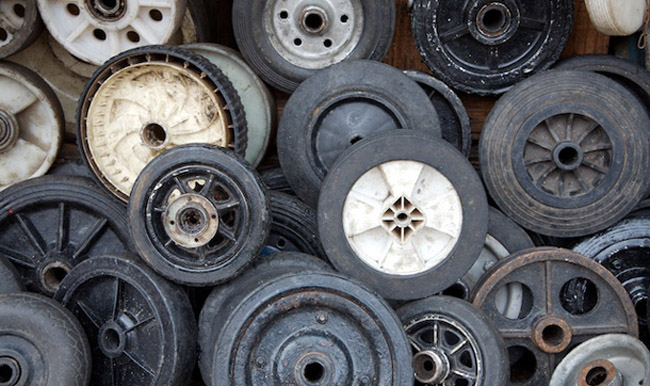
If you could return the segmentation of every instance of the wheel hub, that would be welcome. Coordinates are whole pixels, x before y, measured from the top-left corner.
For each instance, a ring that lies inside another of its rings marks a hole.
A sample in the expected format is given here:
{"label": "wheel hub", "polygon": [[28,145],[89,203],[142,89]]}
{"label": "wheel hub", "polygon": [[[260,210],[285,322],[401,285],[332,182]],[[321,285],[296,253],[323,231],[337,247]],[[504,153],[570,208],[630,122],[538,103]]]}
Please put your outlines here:
{"label": "wheel hub", "polygon": [[295,367],[295,377],[298,386],[327,385],[331,384],[333,369],[332,361],[325,355],[321,353],[313,352],[305,355],[299,360]]}
{"label": "wheel hub", "polygon": [[127,4],[126,0],[86,0],[86,4],[87,8],[91,11],[92,15],[102,20],[111,21],[115,21],[121,18],[126,12],[127,8]]}
{"label": "wheel hub", "polygon": [[623,386],[624,384],[621,374],[617,372],[617,370],[612,362],[604,359],[600,359],[589,363],[581,370],[578,376],[578,386]]}
{"label": "wheel hub", "polygon": [[140,134],[142,142],[148,147],[154,150],[159,150],[165,147],[168,141],[168,137],[167,132],[163,126],[159,124],[155,123],[148,123],[142,127]]}
{"label": "wheel hub", "polygon": [[416,381],[426,384],[438,384],[443,382],[449,375],[451,366],[449,360],[445,354],[435,349],[429,349],[429,350],[418,352],[414,357],[414,368]]}
{"label": "wheel hub", "polygon": [[17,385],[21,377],[21,367],[19,363],[14,359],[10,357],[4,356],[6,357],[0,357],[0,385],[3,386],[8,385],[6,386]]}
{"label": "wheel hub", "polygon": [[0,110],[0,153],[9,149],[14,145],[18,138],[18,125],[14,117],[11,115]]}
{"label": "wheel hub", "polygon": [[502,44],[507,41],[515,35],[519,26],[520,14],[517,4],[509,0],[488,2],[484,1],[477,1],[470,9],[468,17],[469,30],[474,39],[483,44],[491,46]]}
{"label": "wheel hub", "polygon": [[305,8],[301,14],[301,26],[306,33],[316,34],[320,34],[326,30],[329,22],[327,14],[325,10],[319,7],[315,6],[311,6]]}
{"label": "wheel hub", "polygon": [[100,328],[97,341],[100,349],[108,358],[115,358],[119,356],[124,352],[126,345],[126,332],[124,328],[114,321],[109,321]]}
{"label": "wheel hub", "polygon": [[423,227],[426,222],[425,218],[422,212],[413,205],[406,197],[402,196],[391,205],[385,212],[382,218],[382,224],[385,229],[402,244],[406,242],[413,234]]}
{"label": "wheel hub", "polygon": [[554,148],[552,155],[554,162],[559,169],[567,171],[572,171],[578,169],[584,160],[584,152],[580,146],[580,145],[574,142],[561,142]]}
{"label": "wheel hub", "polygon": [[533,332],[533,340],[539,348],[548,353],[554,354],[564,351],[570,344],[573,336],[571,328],[566,321],[557,317],[551,316],[541,319],[535,326]]}
{"label": "wheel hub", "polygon": [[45,260],[46,264],[44,264],[40,271],[41,272],[39,276],[42,287],[49,293],[54,294],[58,289],[63,280],[71,270],[70,265],[66,262],[67,258],[63,256],[60,256]]}
{"label": "wheel hub", "polygon": [[166,232],[177,244],[189,248],[197,248],[205,245],[215,237],[219,227],[219,217],[215,205],[203,196],[196,194],[183,194],[172,202],[167,208],[163,216],[163,221]]}

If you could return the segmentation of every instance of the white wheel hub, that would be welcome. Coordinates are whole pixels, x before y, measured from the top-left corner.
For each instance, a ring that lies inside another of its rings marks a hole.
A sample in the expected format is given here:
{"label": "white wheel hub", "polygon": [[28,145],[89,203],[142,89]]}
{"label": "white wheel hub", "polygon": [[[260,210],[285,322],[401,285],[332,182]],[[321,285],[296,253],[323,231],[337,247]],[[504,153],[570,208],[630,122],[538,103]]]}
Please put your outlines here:
{"label": "white wheel hub", "polygon": [[0,1],[0,48],[12,42],[14,35],[24,27],[25,19],[21,16],[21,13],[24,17],[26,4],[25,1],[15,0]]}
{"label": "white wheel hub", "polygon": [[371,169],[357,180],[348,194],[343,209],[343,228],[349,244],[358,257],[365,263],[374,269],[391,275],[409,275],[423,272],[435,267],[444,261],[453,250],[460,236],[463,220],[463,213],[460,198],[452,183],[435,168],[420,162],[404,160],[387,162]]}
{"label": "white wheel hub", "polygon": [[115,54],[140,46],[167,43],[181,25],[186,7],[186,0],[38,0],[39,9],[43,19],[53,37],[75,56],[96,65],[100,65]]}

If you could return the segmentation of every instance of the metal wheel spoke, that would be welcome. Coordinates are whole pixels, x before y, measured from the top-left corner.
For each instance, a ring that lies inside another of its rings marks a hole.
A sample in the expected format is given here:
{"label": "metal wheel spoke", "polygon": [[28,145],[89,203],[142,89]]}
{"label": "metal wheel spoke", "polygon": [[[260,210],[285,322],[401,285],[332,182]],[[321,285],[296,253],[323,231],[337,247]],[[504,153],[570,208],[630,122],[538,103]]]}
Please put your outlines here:
{"label": "metal wheel spoke", "polygon": [[435,321],[432,326],[433,330],[433,343],[434,347],[439,347],[440,345],[440,326],[439,322]]}
{"label": "metal wheel spoke", "polygon": [[22,266],[33,269],[37,266],[31,262],[31,258],[22,254],[22,253],[8,247],[0,246],[0,254],[13,262],[14,264]]}
{"label": "metal wheel spoke", "polygon": [[538,187],[542,187],[541,186],[551,173],[555,171],[557,169],[556,165],[552,164],[549,169],[545,172],[535,181],[535,185]]}
{"label": "metal wheel spoke", "polygon": [[106,227],[108,223],[108,219],[98,219],[95,223],[92,228],[85,233],[83,238],[77,249],[73,255],[73,259],[79,258],[92,244],[98,237]]}
{"label": "metal wheel spoke", "polygon": [[462,378],[467,379],[475,380],[476,379],[476,375],[459,369],[453,369],[451,372],[456,375]]}
{"label": "metal wheel spoke", "polygon": [[146,364],[141,359],[129,352],[130,351],[124,350],[124,355],[128,357],[134,364],[147,373],[151,376],[154,377],[155,375],[154,371]]}
{"label": "metal wheel spoke", "polygon": [[535,19],[531,18],[522,17],[520,20],[520,28],[528,29],[538,31],[543,31],[546,27],[546,23],[542,20]]}
{"label": "metal wheel spoke", "polygon": [[218,212],[224,211],[238,206],[242,203],[238,200],[233,198],[231,198],[225,201],[217,201],[215,206]]}
{"label": "metal wheel spoke", "polygon": [[69,221],[67,215],[68,213],[65,206],[65,203],[61,202],[59,205],[59,213],[57,233],[56,248],[58,252],[62,252],[67,245],[68,241],[69,234],[68,223]]}
{"label": "metal wheel spoke", "polygon": [[147,325],[157,319],[153,316],[152,316],[148,318],[141,321],[140,321],[124,331],[125,333],[129,333],[138,329],[142,327]]}
{"label": "metal wheel spoke", "polygon": [[581,144],[586,138],[589,134],[590,134],[600,126],[597,122],[592,122],[587,128],[580,136],[576,142],[576,143]]}
{"label": "metal wheel spoke", "polygon": [[602,174],[607,174],[608,172],[608,170],[600,166],[588,161],[583,161],[583,165],[598,172]]}
{"label": "metal wheel spoke", "polygon": [[566,173],[561,173],[560,176],[559,188],[559,192],[558,192],[560,197],[564,196],[565,189],[565,185]]}
{"label": "metal wheel spoke", "polygon": [[94,313],[95,312],[82,301],[80,299],[78,302],[77,300],[77,305],[90,321],[98,328],[100,328],[104,321]]}
{"label": "metal wheel spoke", "polygon": [[215,176],[211,173],[210,175],[200,191],[199,194],[205,197],[208,197],[213,185],[215,180]]}
{"label": "metal wheel spoke", "polygon": [[462,339],[457,345],[452,348],[449,352],[450,355],[454,355],[458,352],[465,346],[469,343],[469,340],[465,339]]}
{"label": "metal wheel spoke", "polygon": [[47,248],[45,243],[40,234],[34,226],[32,222],[27,217],[23,217],[20,213],[15,215],[19,225],[19,227],[22,232],[28,240],[33,249],[37,252],[42,256],[45,256]]}
{"label": "metal wheel spoke", "polygon": [[414,349],[418,351],[422,351],[423,347],[419,342],[417,339],[412,336],[409,335],[408,337],[410,342]]}
{"label": "metal wheel spoke", "polygon": [[236,240],[236,236],[234,230],[230,227],[229,227],[222,223],[222,224],[219,225],[218,233],[222,235],[225,238],[231,241],[235,242]]}
{"label": "metal wheel spoke", "polygon": [[553,150],[553,147],[538,140],[534,138],[530,137],[526,141],[541,148],[551,151]]}
{"label": "metal wheel spoke", "polygon": [[173,179],[178,189],[180,190],[181,194],[186,194],[190,191],[188,191],[188,186],[181,181],[178,177],[174,177]]}
{"label": "metal wheel spoke", "polygon": [[465,24],[461,24],[439,34],[440,41],[444,43],[448,42],[452,40],[455,40],[469,33],[469,27]]}

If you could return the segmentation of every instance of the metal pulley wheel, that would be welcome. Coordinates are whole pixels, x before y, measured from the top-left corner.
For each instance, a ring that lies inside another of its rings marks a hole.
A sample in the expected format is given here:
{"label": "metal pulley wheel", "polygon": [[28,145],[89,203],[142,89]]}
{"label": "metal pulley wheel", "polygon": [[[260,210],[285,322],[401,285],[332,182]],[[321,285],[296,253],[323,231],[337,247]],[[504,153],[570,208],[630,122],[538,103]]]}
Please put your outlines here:
{"label": "metal pulley wheel", "polygon": [[264,157],[277,122],[277,110],[274,98],[266,86],[262,81],[246,63],[237,51],[227,47],[208,43],[200,43],[183,47],[201,55],[206,58],[224,73],[232,83],[240,98],[246,116],[248,131],[248,137],[245,159],[254,166],[259,165]]}
{"label": "metal pulley wheel", "polygon": [[7,60],[26,67],[43,77],[55,93],[62,107],[65,123],[65,134],[75,134],[75,125],[76,111],[81,93],[92,74],[97,67],[81,61],[73,56],[54,39],[46,29],[36,41],[23,50],[7,58]]}
{"label": "metal pulley wheel", "polygon": [[213,386],[234,385],[294,384],[299,386],[320,385],[381,385],[412,386],[414,381],[410,362],[411,356],[407,339],[398,319],[388,304],[371,291],[333,273],[307,272],[278,275],[272,270],[229,285],[230,292],[220,307],[219,317],[213,319],[212,344],[201,348],[201,352],[214,351],[208,368],[203,370],[203,377]]}
{"label": "metal pulley wheel", "polygon": [[470,119],[466,110],[461,100],[455,92],[448,86],[441,81],[428,74],[422,72],[409,70],[404,72],[409,78],[417,82],[426,93],[434,106],[439,118],[443,139],[453,145],[466,156],[469,156],[471,144],[471,130]]}
{"label": "metal pulley wheel", "polygon": [[416,381],[415,385],[471,385],[476,386],[503,385],[507,382],[509,374],[508,356],[505,345],[498,331],[482,312],[463,300],[442,296],[435,296],[406,304],[398,309],[397,313],[401,320],[412,347],[414,373]]}
{"label": "metal pulley wheel", "polygon": [[300,83],[312,75],[318,70],[346,60],[367,59],[381,61],[386,54],[392,41],[395,24],[395,3],[391,0],[236,0],[233,4],[233,20],[234,34],[242,54],[260,76],[273,87],[286,92],[290,92],[296,89]]}
{"label": "metal pulley wheel", "polygon": [[574,251],[594,260],[602,265],[617,277],[631,298],[636,310],[642,336],[647,332],[647,314],[648,292],[650,288],[650,262],[647,256],[650,249],[650,218],[638,218],[626,220],[603,232],[582,241],[573,248]]}
{"label": "metal pulley wheel", "polygon": [[624,1],[604,0],[586,0],[585,3],[592,25],[600,32],[606,35],[613,36],[626,36],[631,35],[642,29],[647,12],[646,7],[647,4],[645,0],[628,0]]}
{"label": "metal pulley wheel", "polygon": [[481,253],[467,273],[456,283],[442,292],[446,295],[452,296],[467,300],[470,294],[483,275],[496,263],[514,253],[524,249],[533,248],[535,245],[531,239],[524,230],[506,216],[491,206],[488,212],[488,232]]}
{"label": "metal pulley wheel", "polygon": [[197,324],[184,289],[168,282],[156,274],[135,257],[105,255],[92,258],[78,265],[66,278],[54,298],[77,317],[90,341],[93,367],[91,381],[93,385],[116,385],[177,386],[186,385],[195,363]]}
{"label": "metal pulley wheel", "polygon": [[449,287],[466,273],[479,255],[487,234],[488,206],[480,179],[467,159],[451,145],[426,133],[414,130],[394,130],[376,135],[363,141],[343,154],[332,168],[323,184],[318,207],[319,230],[322,243],[330,260],[337,270],[364,282],[389,300],[411,300],[433,295]]}
{"label": "metal pulley wheel", "polygon": [[170,280],[186,285],[199,286],[215,285],[231,279],[240,273],[261,251],[268,236],[271,223],[270,203],[261,181],[254,169],[229,150],[210,145],[186,145],[174,148],[157,157],[147,165],[136,182],[129,205],[129,222],[135,246],[141,257],[155,270]]}
{"label": "metal pulley wheel", "polygon": [[[554,248],[538,248],[520,252],[496,264],[479,282],[473,295],[473,304],[482,309],[504,337],[510,357],[511,375],[509,385],[546,385],[553,369],[572,347],[594,336],[610,333],[618,333],[638,336],[638,323],[631,300],[616,278],[598,263],[572,251]],[[510,291],[513,286],[521,287],[517,296],[512,296]]]}
{"label": "metal pulley wheel", "polygon": [[485,183],[493,199],[508,216],[525,228],[544,235],[560,237],[572,237],[588,235],[611,226],[630,212],[647,193],[650,185],[646,170],[650,170],[649,137],[646,127],[650,127],[650,121],[643,105],[633,94],[615,81],[597,73],[568,71],[551,71],[521,82],[499,100],[485,123],[480,144],[481,167]]}
{"label": "metal pulley wheel", "polygon": [[23,292],[14,294],[0,295],[0,384],[9,386],[42,385],[86,386],[90,384],[91,360],[91,353],[87,339],[79,323],[72,314],[50,299],[40,295]]}
{"label": "metal pulley wheel", "polygon": [[43,29],[43,25],[37,9],[36,0],[8,0],[0,3],[0,59],[4,58],[20,51],[31,44],[40,34]]}
{"label": "metal pulley wheel", "polygon": [[181,25],[186,9],[187,0],[72,0],[68,1],[48,0],[37,0],[40,13],[46,26],[54,38],[77,58],[99,66],[113,56],[133,48],[148,45],[165,44],[172,38]]}
{"label": "metal pulley wheel", "polygon": [[316,212],[297,198],[284,193],[272,191],[269,195],[271,206],[272,221],[269,236],[266,242],[263,250],[264,254],[283,251],[300,252],[318,257],[324,260],[327,260],[326,254],[323,249],[318,236],[318,228]]}
{"label": "metal pulley wheel", "polygon": [[232,148],[241,156],[245,152],[247,140],[247,124],[239,96],[226,76],[205,58],[184,49],[164,46],[150,46],[132,50],[114,57],[98,70],[86,87],[80,99],[77,120],[77,136],[81,154],[102,185],[122,200],[127,201],[136,178],[145,166],[157,155],[170,148],[189,143],[204,143]]}
{"label": "metal pulley wheel", "polygon": [[647,386],[650,382],[650,353],[643,343],[631,336],[618,334],[608,334],[593,338],[575,347],[559,364],[553,373],[549,386],[587,386],[591,385],[614,386]]}
{"label": "metal pulley wheel", "polygon": [[0,193],[0,255],[10,260],[18,270],[25,285],[29,291],[38,292],[48,295],[53,295],[66,275],[71,271],[73,267],[89,257],[107,253],[127,253],[130,249],[130,239],[127,227],[127,220],[124,206],[119,202],[107,196],[90,180],[84,178],[67,176],[45,176],[18,184]]}
{"label": "metal pulley wheel", "polygon": [[0,278],[3,278],[0,281],[0,294],[7,294],[17,292],[24,291],[25,288],[19,273],[9,260],[0,254]]}
{"label": "metal pulley wheel", "polygon": [[18,182],[32,178],[44,175],[55,161],[61,144],[64,123],[61,106],[51,88],[36,74],[26,68],[13,63],[3,62],[0,66],[0,131],[0,191]]}
{"label": "metal pulley wheel", "polygon": [[292,188],[302,200],[313,207],[317,204],[321,183],[331,166],[346,149],[366,137],[378,132],[397,129],[415,129],[429,132],[440,138],[441,129],[436,110],[424,91],[399,70],[382,63],[370,61],[345,61],[319,72],[304,82],[292,95],[284,108],[278,130],[277,145],[280,163]]}
{"label": "metal pulley wheel", "polygon": [[538,1],[534,0],[470,0],[460,4],[454,0],[416,0],[411,11],[412,31],[422,59],[437,78],[462,91],[482,95],[500,94],[508,90],[511,86],[534,73],[548,69],[559,57],[568,39],[572,28],[574,15],[574,2],[565,0]]}

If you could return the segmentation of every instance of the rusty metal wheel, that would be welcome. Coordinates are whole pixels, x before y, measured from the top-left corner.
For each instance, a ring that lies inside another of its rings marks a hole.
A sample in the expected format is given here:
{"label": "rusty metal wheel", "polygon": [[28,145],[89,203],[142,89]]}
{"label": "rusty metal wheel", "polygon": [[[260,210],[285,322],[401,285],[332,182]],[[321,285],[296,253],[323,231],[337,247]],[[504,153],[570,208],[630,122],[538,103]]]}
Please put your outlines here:
{"label": "rusty metal wheel", "polygon": [[[621,333],[638,337],[638,326],[633,304],[624,289],[615,277],[598,263],[572,251],[554,248],[538,248],[520,252],[494,266],[477,285],[473,298],[474,305],[482,309],[495,324],[503,336],[509,351],[511,366],[510,384],[525,385],[540,385],[548,383],[551,373],[557,364],[573,347],[595,336],[608,333]],[[507,294],[514,285],[521,288],[520,296],[511,297]]]}

